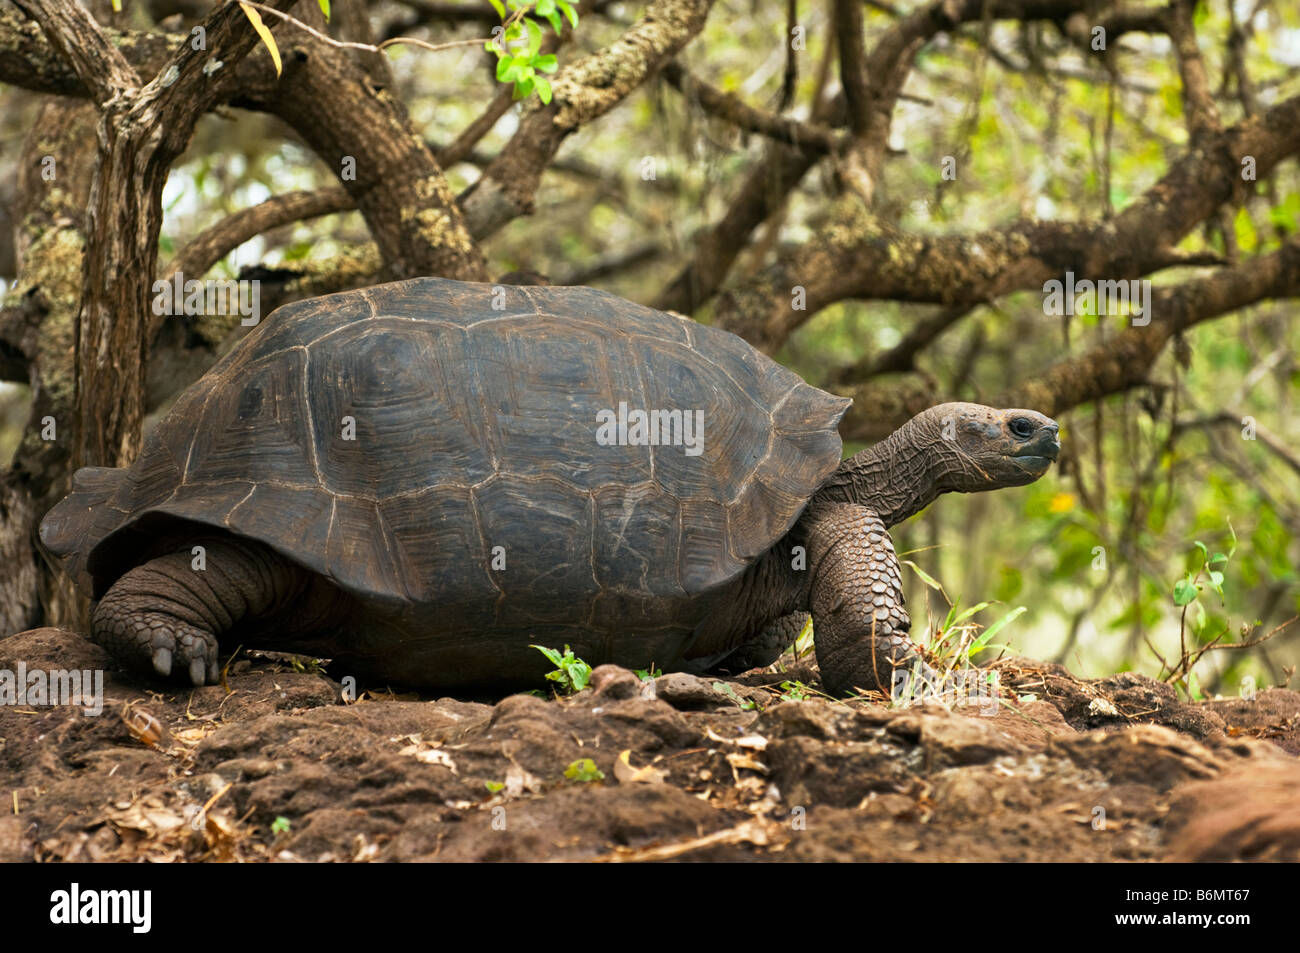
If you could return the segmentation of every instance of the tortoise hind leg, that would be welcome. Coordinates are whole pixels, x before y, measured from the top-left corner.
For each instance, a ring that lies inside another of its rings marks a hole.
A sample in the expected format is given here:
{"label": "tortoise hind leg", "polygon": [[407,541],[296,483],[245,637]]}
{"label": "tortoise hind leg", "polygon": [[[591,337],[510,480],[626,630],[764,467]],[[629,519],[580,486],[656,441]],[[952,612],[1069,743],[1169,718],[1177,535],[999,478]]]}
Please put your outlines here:
{"label": "tortoise hind leg", "polygon": [[718,672],[737,673],[772,665],[794,644],[808,621],[809,612],[799,611],[778,618],[770,623],[758,634],[741,645],[715,667]]}
{"label": "tortoise hind leg", "polygon": [[90,638],[128,667],[169,677],[188,678],[195,686],[219,680],[218,655],[220,637],[245,618],[265,615],[285,606],[306,588],[309,574],[266,547],[241,541],[201,541],[205,551],[202,568],[195,568],[195,557],[188,551],[171,553],[146,562],[122,575],[99,601],[92,616]]}

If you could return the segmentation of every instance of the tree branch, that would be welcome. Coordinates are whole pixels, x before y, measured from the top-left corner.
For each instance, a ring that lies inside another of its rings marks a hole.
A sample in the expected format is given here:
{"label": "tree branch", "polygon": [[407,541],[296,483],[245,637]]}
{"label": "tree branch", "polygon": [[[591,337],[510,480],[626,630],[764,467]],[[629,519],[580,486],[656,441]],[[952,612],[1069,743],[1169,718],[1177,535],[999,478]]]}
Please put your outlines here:
{"label": "tree branch", "polygon": [[86,9],[70,0],[11,0],[15,5],[40,26],[52,45],[71,66],[94,102],[102,106],[122,93],[139,87],[140,80],[135,71]]}
{"label": "tree branch", "polygon": [[532,212],[534,195],[544,171],[567,136],[610,110],[663,66],[702,29],[714,0],[652,0],[642,18],[612,45],[563,68],[552,81],[553,101],[530,112],[492,165],[460,198],[471,233],[487,238],[515,217]]}
{"label": "tree branch", "polygon": [[[1300,236],[1293,236],[1281,249],[1177,286],[1157,289],[1152,293],[1150,325],[1128,327],[1101,345],[1061,361],[1004,391],[993,402],[999,405],[1031,408],[1055,417],[1076,406],[1149,383],[1150,370],[1168,342],[1176,333],[1266,299],[1300,296]],[[930,382],[915,376],[871,382],[842,392],[855,400],[840,430],[846,440],[875,440],[886,436],[918,411],[948,398],[936,391]]]}

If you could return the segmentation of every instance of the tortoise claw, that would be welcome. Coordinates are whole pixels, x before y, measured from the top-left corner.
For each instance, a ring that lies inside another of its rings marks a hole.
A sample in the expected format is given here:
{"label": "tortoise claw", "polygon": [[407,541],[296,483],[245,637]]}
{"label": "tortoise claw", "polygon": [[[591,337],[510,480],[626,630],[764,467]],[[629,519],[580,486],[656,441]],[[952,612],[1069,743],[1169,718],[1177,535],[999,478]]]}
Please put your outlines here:
{"label": "tortoise claw", "polygon": [[105,648],[124,664],[139,671],[152,673],[163,678],[182,681],[199,686],[218,680],[218,642],[212,634],[184,621],[162,613],[138,610],[133,606],[114,599],[111,589],[109,596],[102,600],[92,619],[90,639]]}

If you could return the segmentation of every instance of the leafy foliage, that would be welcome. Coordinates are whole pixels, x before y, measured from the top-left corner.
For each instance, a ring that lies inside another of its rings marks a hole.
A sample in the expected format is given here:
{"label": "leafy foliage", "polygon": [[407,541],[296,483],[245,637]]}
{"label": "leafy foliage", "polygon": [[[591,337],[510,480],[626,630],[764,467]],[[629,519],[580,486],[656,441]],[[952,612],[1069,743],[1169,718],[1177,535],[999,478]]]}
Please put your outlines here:
{"label": "leafy foliage", "polygon": [[575,657],[569,646],[565,646],[562,653],[554,649],[532,644],[532,647],[541,652],[556,666],[555,670],[546,674],[546,678],[557,683],[562,694],[570,694],[578,692],[585,688],[589,681],[592,669],[588,663]]}
{"label": "leafy foliage", "polygon": [[548,104],[552,97],[551,82],[543,74],[554,74],[559,67],[555,54],[541,53],[543,30],[536,20],[526,14],[530,11],[548,22],[557,36],[561,33],[563,19],[567,19],[573,29],[579,24],[575,7],[565,0],[539,0],[534,4],[522,3],[517,0],[488,0],[503,21],[503,26],[494,31],[494,37],[484,44],[484,48],[498,57],[496,77],[499,82],[514,84],[514,99],[524,99],[535,91],[543,104]]}

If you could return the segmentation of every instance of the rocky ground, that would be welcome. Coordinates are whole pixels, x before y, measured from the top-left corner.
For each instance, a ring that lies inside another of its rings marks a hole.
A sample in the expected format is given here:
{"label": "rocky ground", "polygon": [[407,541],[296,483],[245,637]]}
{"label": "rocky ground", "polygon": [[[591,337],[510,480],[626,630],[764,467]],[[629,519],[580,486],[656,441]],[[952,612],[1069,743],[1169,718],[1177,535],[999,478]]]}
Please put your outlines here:
{"label": "rocky ground", "polygon": [[345,704],[339,683],[274,658],[236,661],[225,685],[162,693],[158,685],[116,672],[100,650],[69,632],[41,628],[0,640],[0,668],[105,668],[105,709],[97,718],[66,708],[0,706],[0,860],[243,860],[247,861],[526,860],[1035,860],[1300,860],[1300,693],[1272,688],[1253,697],[1181,705],[1169,686],[1132,673],[1081,681],[1058,666],[1017,658],[999,662],[1007,696],[995,707],[891,707],[869,700],[831,701],[779,683],[817,684],[815,668],[804,663],[781,675],[755,674],[725,682],[673,673],[649,682],[614,666],[599,667],[586,691],[559,700],[519,694],[491,703],[377,693]]}

